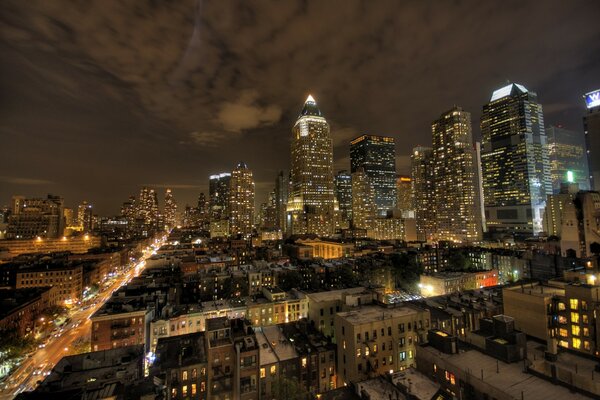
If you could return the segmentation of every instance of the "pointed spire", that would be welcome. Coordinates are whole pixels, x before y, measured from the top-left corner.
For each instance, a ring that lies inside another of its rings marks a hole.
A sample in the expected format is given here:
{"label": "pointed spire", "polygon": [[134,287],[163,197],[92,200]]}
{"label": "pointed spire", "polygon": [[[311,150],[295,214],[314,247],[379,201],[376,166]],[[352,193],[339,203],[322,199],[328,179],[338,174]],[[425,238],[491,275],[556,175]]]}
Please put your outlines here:
{"label": "pointed spire", "polygon": [[323,116],[317,105],[317,104],[314,98],[309,94],[305,102],[302,110],[299,117],[306,116],[314,116],[323,117]]}

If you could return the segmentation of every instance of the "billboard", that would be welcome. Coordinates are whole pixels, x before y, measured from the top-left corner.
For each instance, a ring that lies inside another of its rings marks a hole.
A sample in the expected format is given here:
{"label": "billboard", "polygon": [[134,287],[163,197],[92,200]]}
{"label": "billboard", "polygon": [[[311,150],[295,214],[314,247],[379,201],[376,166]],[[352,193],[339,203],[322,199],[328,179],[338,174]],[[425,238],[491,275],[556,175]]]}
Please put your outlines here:
{"label": "billboard", "polygon": [[591,108],[600,106],[600,89],[593,91],[586,94],[584,96],[587,108],[589,109]]}

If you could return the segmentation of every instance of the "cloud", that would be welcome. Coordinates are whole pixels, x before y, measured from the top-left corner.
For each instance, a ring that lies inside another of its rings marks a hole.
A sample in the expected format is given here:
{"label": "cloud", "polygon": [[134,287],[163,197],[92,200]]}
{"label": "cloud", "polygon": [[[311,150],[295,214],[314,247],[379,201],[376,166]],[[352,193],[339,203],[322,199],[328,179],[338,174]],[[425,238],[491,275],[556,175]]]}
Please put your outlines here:
{"label": "cloud", "polygon": [[201,132],[196,131],[189,133],[189,137],[191,138],[192,142],[198,145],[209,147],[215,147],[219,145],[225,138],[226,140],[228,135],[221,132],[214,132],[216,131],[205,132],[207,131]]}
{"label": "cloud", "polygon": [[225,130],[233,132],[239,132],[260,127],[274,124],[280,121],[282,110],[278,105],[269,105],[263,106],[259,104],[259,96],[257,91],[244,91],[241,95],[235,102],[223,102],[218,113],[218,121]]}
{"label": "cloud", "polygon": [[40,185],[51,185],[55,183],[49,180],[41,179],[28,178],[18,177],[0,176],[0,181],[11,184],[18,185],[33,185],[31,186]]}

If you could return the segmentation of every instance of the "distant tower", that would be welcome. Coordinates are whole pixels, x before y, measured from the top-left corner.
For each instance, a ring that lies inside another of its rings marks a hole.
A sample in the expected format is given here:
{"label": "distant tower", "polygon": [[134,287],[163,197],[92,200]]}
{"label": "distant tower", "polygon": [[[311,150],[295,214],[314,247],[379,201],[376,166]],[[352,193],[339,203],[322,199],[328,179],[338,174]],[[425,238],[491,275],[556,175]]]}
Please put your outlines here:
{"label": "distant tower", "polygon": [[372,230],[374,225],[374,220],[377,215],[377,205],[375,202],[375,192],[369,177],[363,168],[359,168],[356,172],[352,173],[352,208],[353,228]]}
{"label": "distant tower", "polygon": [[338,203],[342,221],[347,224],[352,218],[352,176],[349,172],[345,170],[340,170],[337,174],[335,178],[335,193]]}
{"label": "distant tower", "polygon": [[417,233],[417,239],[420,241],[430,241],[435,239],[436,226],[435,223],[435,194],[434,177],[433,152],[431,148],[418,146],[414,148],[411,157],[412,179],[413,197],[415,208],[415,214]]}
{"label": "distant tower", "polygon": [[176,226],[177,222],[177,205],[174,199],[172,194],[171,189],[166,189],[165,194],[165,199],[164,214],[165,224],[169,230],[170,229]]}
{"label": "distant tower", "polygon": [[245,163],[240,162],[231,174],[229,194],[230,229],[231,235],[241,235],[245,238],[251,237],[254,220],[255,194],[255,184],[252,172]]}
{"label": "distant tower", "polygon": [[[140,191],[139,198],[137,202],[137,217],[143,220],[144,225],[151,231],[157,230],[158,228],[159,219],[158,202],[157,195],[154,189],[143,187]],[[145,236],[149,235],[148,231]]]}
{"label": "distant tower", "polygon": [[580,131],[573,131],[554,126],[551,126],[546,129],[549,161],[552,184],[554,194],[560,193],[562,183],[577,183],[582,190],[590,190],[588,162],[586,151],[585,134]]}
{"label": "distant tower", "polygon": [[586,149],[588,162],[591,190],[600,191],[600,89],[587,93],[584,97],[586,102],[587,112],[583,118],[584,131],[586,143]]}
{"label": "distant tower", "polygon": [[436,222],[437,240],[443,240],[465,242],[477,241],[481,239],[480,218],[477,199],[479,192],[477,185],[477,176],[475,150],[473,144],[470,113],[464,111],[459,107],[455,107],[444,113],[432,123],[434,182],[436,210]]}
{"label": "distant tower", "polygon": [[289,194],[289,174],[281,170],[277,177],[275,187],[274,195],[275,211],[277,220],[276,221],[276,228],[285,231],[286,225],[286,208],[288,200]]}
{"label": "distant tower", "polygon": [[404,212],[414,211],[414,208],[412,194],[412,181],[411,176],[401,175],[398,176],[396,181],[397,195],[396,207],[399,211]]}
{"label": "distant tower", "polygon": [[316,234],[322,236],[329,236],[333,234],[334,226],[334,189],[333,166],[333,145],[329,125],[319,109],[313,97],[309,95],[299,116],[292,130],[293,134],[291,149],[291,191],[287,207],[287,219],[286,223],[289,227],[287,234]]}
{"label": "distant tower", "polygon": [[209,205],[211,217],[211,221],[221,220],[226,218],[229,213],[228,206],[229,208],[229,193],[231,174],[226,172],[209,176]]}
{"label": "distant tower", "polygon": [[350,148],[351,173],[357,172],[359,168],[363,168],[369,179],[373,187],[377,209],[378,216],[386,216],[388,210],[392,210],[395,206],[396,202],[396,175],[395,152],[395,145],[394,138],[371,135],[363,135],[351,141]]}
{"label": "distant tower", "polygon": [[88,201],[83,201],[78,207],[78,211],[77,216],[78,224],[80,228],[83,232],[91,232],[93,228],[93,214],[92,205],[87,202]]}
{"label": "distant tower", "polygon": [[552,192],[549,163],[544,126],[542,107],[537,101],[537,95],[519,84],[510,84],[493,92],[489,103],[484,105],[481,122],[482,140],[482,148],[481,152],[486,219],[489,232],[499,234],[511,234],[522,237],[536,235],[542,231],[542,219],[546,196]]}

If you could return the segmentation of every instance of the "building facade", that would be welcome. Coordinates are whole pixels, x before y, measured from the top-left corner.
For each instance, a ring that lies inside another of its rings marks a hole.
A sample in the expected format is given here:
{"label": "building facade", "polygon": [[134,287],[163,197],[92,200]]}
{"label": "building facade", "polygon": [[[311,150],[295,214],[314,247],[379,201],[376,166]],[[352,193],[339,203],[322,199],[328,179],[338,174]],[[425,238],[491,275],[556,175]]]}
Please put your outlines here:
{"label": "building facade", "polygon": [[164,219],[165,225],[167,229],[171,229],[175,227],[177,223],[177,205],[174,199],[171,189],[166,188],[165,194]]}
{"label": "building facade", "polygon": [[374,198],[377,209],[377,216],[386,216],[387,212],[395,207],[396,203],[396,183],[395,145],[394,138],[371,135],[363,135],[351,141],[350,146],[350,153],[351,173],[356,173],[361,167],[371,182],[374,192]]}
{"label": "building facade", "polygon": [[586,103],[587,111],[583,118],[584,131],[588,164],[590,175],[590,185],[592,190],[600,191],[600,89],[588,93],[584,96]]}
{"label": "building facade", "polygon": [[352,220],[352,175],[345,170],[340,170],[335,177],[335,193],[341,215],[342,224],[348,225],[348,221]]}
{"label": "building facade", "polygon": [[60,197],[48,194],[47,198],[27,198],[23,196],[13,196],[12,201],[12,213],[9,215],[6,236],[7,239],[33,239],[38,237],[45,238],[57,238],[62,236],[65,228],[64,215],[63,216],[64,200]]}
{"label": "building facade", "polygon": [[374,220],[377,216],[377,205],[375,201],[375,192],[370,178],[362,168],[359,168],[356,172],[352,173],[351,182],[352,180],[352,222],[353,228],[369,230],[372,230]]}
{"label": "building facade", "polygon": [[231,177],[231,173],[226,172],[212,175],[209,178],[209,197],[210,221],[216,221],[224,219],[229,215],[229,194]]}
{"label": "building facade", "polygon": [[456,106],[445,113],[432,123],[434,180],[437,236],[439,240],[462,242],[472,242],[481,240],[481,233],[477,203],[477,198],[479,191],[476,186],[477,176],[471,126],[471,114]]}
{"label": "building facade", "polygon": [[413,149],[411,157],[412,179],[412,191],[415,210],[417,237],[418,241],[430,241],[435,238],[436,228],[435,201],[435,188],[434,175],[433,152],[431,148],[419,146]]}
{"label": "building facade", "polygon": [[552,189],[542,107],[537,100],[537,95],[519,84],[510,84],[493,92],[489,102],[484,107],[481,121],[483,182],[486,219],[488,231],[499,234],[510,234],[522,237],[536,235],[542,231],[542,215],[547,195],[551,193]]}
{"label": "building facade", "polygon": [[333,166],[333,145],[329,125],[317,105],[313,97],[309,95],[300,114],[293,127],[292,131],[293,135],[291,147],[291,190],[287,207],[286,225],[288,234],[316,234],[322,236],[329,236],[333,234],[334,228],[334,206],[335,200]]}
{"label": "building facade", "polygon": [[234,170],[231,175],[229,193],[229,210],[230,230],[232,235],[240,235],[245,238],[249,238],[253,231],[255,200],[255,185],[252,172],[245,163],[240,162]]}
{"label": "building facade", "polygon": [[589,172],[585,138],[585,133],[565,129],[561,127],[551,126],[546,128],[548,151],[553,192],[558,194],[562,183],[577,183],[582,190],[589,190]]}

